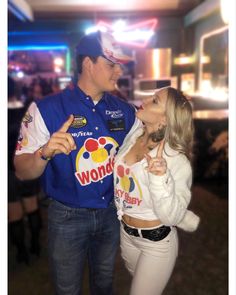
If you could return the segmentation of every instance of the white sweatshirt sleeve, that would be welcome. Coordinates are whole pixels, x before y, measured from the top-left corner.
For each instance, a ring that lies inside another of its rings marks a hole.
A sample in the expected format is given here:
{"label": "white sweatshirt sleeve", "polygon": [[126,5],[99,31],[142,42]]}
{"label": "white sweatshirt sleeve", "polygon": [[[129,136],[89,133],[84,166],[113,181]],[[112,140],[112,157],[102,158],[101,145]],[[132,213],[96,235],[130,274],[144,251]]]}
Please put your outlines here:
{"label": "white sweatshirt sleeve", "polygon": [[167,225],[182,226],[183,229],[189,231],[195,230],[197,227],[199,222],[199,218],[193,213],[190,215],[193,217],[192,224],[183,224],[183,220],[189,215],[187,208],[189,204],[191,197],[192,171],[191,166],[188,160],[181,155],[178,155],[172,165],[171,169],[167,169],[167,173],[162,176],[158,176],[151,173],[148,173],[151,196],[152,198],[153,208],[159,218],[163,224]]}
{"label": "white sweatshirt sleeve", "polygon": [[33,153],[42,146],[49,140],[50,136],[49,132],[39,111],[36,104],[33,101],[29,107],[22,121],[21,126],[16,152],[16,155],[18,155],[26,153]]}

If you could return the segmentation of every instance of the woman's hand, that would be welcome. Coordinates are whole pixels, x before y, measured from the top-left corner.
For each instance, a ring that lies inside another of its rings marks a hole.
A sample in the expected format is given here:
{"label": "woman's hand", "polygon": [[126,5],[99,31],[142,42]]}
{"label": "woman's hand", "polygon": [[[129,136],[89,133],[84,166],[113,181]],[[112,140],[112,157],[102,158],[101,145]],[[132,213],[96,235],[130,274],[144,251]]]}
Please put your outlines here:
{"label": "woman's hand", "polygon": [[157,154],[156,157],[152,158],[150,155],[146,154],[145,155],[148,165],[146,168],[147,171],[156,175],[161,176],[165,174],[167,169],[167,165],[166,160],[162,157],[164,146],[164,138],[160,143],[157,150]]}

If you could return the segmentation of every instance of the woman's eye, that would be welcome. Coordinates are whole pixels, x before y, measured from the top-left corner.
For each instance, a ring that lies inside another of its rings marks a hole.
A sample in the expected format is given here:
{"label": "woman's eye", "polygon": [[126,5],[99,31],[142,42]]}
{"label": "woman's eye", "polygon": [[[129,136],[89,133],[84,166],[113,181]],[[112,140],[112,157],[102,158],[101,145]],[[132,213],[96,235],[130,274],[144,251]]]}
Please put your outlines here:
{"label": "woman's eye", "polygon": [[154,97],[153,99],[153,103],[158,104],[157,98]]}

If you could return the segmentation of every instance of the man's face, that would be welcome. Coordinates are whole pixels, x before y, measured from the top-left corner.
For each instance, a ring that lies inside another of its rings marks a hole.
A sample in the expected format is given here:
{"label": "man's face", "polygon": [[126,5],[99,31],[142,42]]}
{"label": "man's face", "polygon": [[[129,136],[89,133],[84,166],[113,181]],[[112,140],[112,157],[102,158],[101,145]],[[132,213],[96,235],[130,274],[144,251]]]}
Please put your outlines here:
{"label": "man's face", "polygon": [[123,72],[120,64],[116,63],[114,63],[108,60],[101,56],[99,56],[96,63],[93,64],[91,70],[91,77],[93,80],[94,85],[96,86],[99,91],[114,91],[118,80],[121,76]]}

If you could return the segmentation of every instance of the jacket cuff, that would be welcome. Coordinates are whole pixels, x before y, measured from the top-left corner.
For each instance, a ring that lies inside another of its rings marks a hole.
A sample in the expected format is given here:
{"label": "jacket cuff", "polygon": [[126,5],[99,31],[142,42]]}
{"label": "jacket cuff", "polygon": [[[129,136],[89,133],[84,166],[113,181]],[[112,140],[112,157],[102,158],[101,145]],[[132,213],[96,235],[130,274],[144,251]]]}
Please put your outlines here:
{"label": "jacket cuff", "polygon": [[177,224],[177,227],[189,232],[191,232],[195,231],[198,227],[200,221],[200,217],[193,213],[192,211],[188,210],[187,210],[185,215],[181,222]]}

